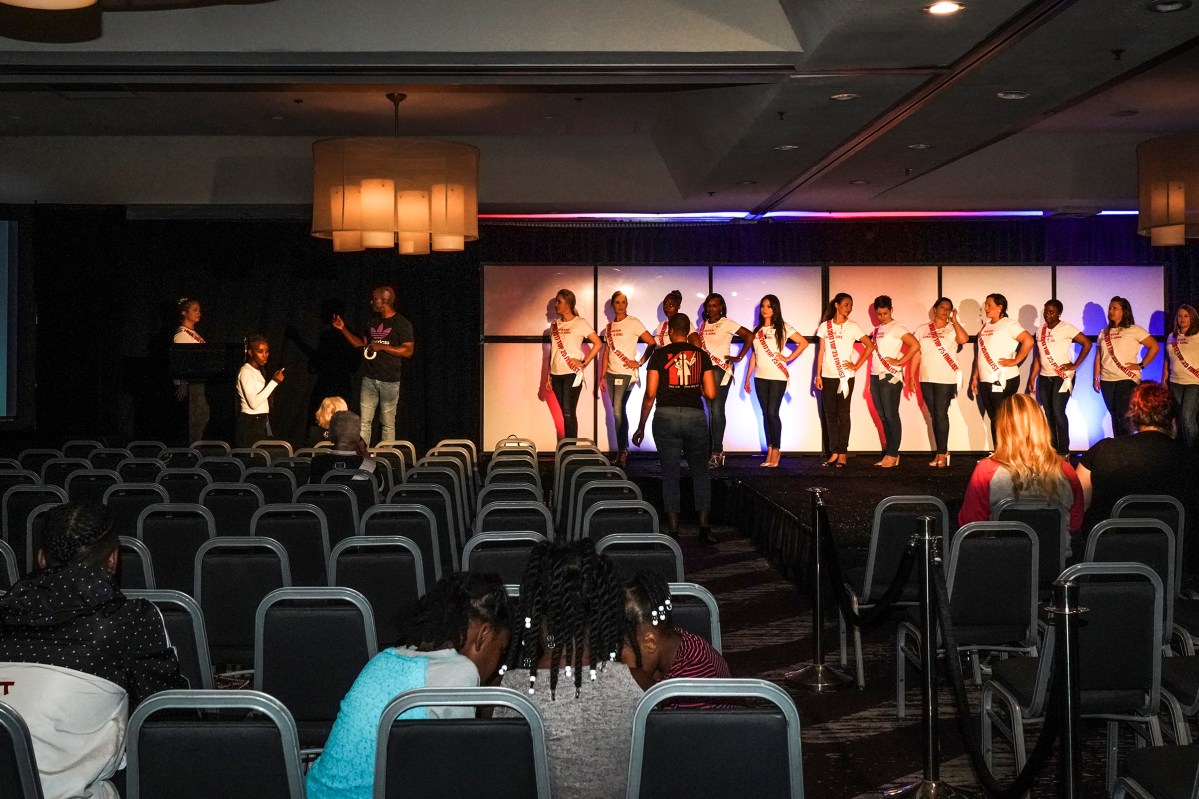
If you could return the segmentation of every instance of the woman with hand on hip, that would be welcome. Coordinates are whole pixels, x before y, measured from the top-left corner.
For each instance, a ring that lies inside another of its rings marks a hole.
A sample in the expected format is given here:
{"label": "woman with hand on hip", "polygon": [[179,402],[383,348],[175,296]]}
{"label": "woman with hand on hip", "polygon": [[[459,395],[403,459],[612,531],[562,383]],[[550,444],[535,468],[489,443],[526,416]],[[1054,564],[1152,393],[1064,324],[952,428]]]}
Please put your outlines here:
{"label": "woman with hand on hip", "polygon": [[[857,323],[849,319],[853,306],[852,296],[838,292],[830,302],[823,315],[817,334],[822,344],[817,353],[814,383],[816,390],[820,391],[830,456],[822,465],[843,468],[847,463],[847,454],[851,425],[850,409],[857,369],[870,360],[875,345]],[[860,358],[856,357],[855,343],[862,343],[864,350]]]}
{"label": "woman with hand on hip", "polygon": [[1199,442],[1199,346],[1199,315],[1194,307],[1188,304],[1182,304],[1176,313],[1174,329],[1167,341],[1168,367],[1168,386],[1178,409],[1179,437],[1187,447],[1194,448]]}
{"label": "woman with hand on hip", "polygon": [[1035,344],[1031,334],[1007,315],[1008,301],[1003,294],[993,293],[986,296],[983,308],[986,319],[976,338],[977,350],[971,377],[971,390],[980,400],[984,412],[990,421],[992,446],[995,445],[998,406],[1002,401],[1018,392],[1020,380],[1019,365],[1032,351]]}
{"label": "woman with hand on hip", "polygon": [[[576,314],[576,297],[572,291],[564,289],[558,292],[555,298],[555,310],[559,318],[550,325],[551,351],[549,374],[546,379],[545,388],[554,394],[560,407],[563,421],[563,438],[576,438],[578,434],[576,407],[584,380],[584,370],[600,352],[600,339],[588,321]],[[585,357],[582,351],[582,341],[589,341],[591,345]]]}
{"label": "woman with hand on hip", "polygon": [[[1113,436],[1131,432],[1126,416],[1133,391],[1140,382],[1142,370],[1157,356],[1160,346],[1147,330],[1135,324],[1130,303],[1126,298],[1116,296],[1111,299],[1108,309],[1109,325],[1100,332],[1094,366],[1094,389],[1101,393],[1111,418]],[[1145,351],[1144,357],[1140,357],[1143,346]]]}
{"label": "woman with hand on hip", "polygon": [[914,334],[920,346],[919,365],[919,377],[922,396],[930,417],[935,447],[934,460],[928,464],[935,468],[946,468],[949,463],[948,447],[949,427],[948,408],[961,386],[962,371],[950,349],[956,353],[968,340],[968,334],[959,322],[957,312],[949,298],[941,297],[933,304],[931,321],[918,327]]}
{"label": "woman with hand on hip", "polygon": [[[610,399],[618,449],[614,464],[622,468],[627,465],[629,441],[629,425],[626,408],[628,394],[632,385],[640,382],[640,368],[649,358],[656,347],[655,340],[638,318],[627,315],[628,298],[622,291],[616,291],[610,298],[615,317],[605,328],[604,345],[600,370],[604,377],[600,383],[599,390],[607,393]],[[647,346],[642,356],[638,359],[636,346],[643,341]]]}
{"label": "woman with hand on hip", "polygon": [[[712,293],[705,299],[703,319],[697,332],[700,340],[700,348],[709,356],[717,370],[717,397],[707,402],[711,452],[708,468],[718,468],[724,465],[723,439],[726,427],[725,407],[730,389],[733,384],[733,369],[735,364],[752,351],[753,333],[727,317],[727,308],[724,298],[719,293]],[[736,356],[731,356],[731,345],[734,337],[741,339],[741,346]]]}
{"label": "woman with hand on hip", "polygon": [[[777,469],[781,455],[781,405],[787,390],[789,377],[788,365],[800,356],[808,344],[807,340],[783,319],[781,305],[776,295],[768,294],[762,298],[759,308],[759,323],[754,330],[753,348],[744,379],[743,391],[748,394],[752,387],[756,394],[762,411],[767,450],[766,459],[760,466]],[[788,341],[794,345],[789,353],[786,348]]]}
{"label": "woman with hand on hip", "polygon": [[902,425],[899,411],[901,396],[911,396],[911,388],[905,380],[905,366],[920,354],[920,344],[905,326],[894,320],[891,297],[881,294],[873,303],[878,323],[873,332],[874,353],[871,359],[870,394],[883,428],[884,457],[873,465],[883,468],[892,468],[899,465],[899,451],[902,435]]}

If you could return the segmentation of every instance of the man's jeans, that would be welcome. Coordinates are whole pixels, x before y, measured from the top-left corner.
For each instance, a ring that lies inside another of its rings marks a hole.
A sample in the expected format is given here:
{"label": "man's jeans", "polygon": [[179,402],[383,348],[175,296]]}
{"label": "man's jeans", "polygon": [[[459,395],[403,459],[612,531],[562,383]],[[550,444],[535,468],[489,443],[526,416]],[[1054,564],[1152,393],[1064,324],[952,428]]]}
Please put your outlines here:
{"label": "man's jeans", "polygon": [[379,408],[381,428],[381,440],[395,440],[395,422],[400,389],[400,382],[386,382],[364,377],[361,382],[359,403],[361,419],[361,437],[368,447],[371,443],[371,434],[376,408]]}

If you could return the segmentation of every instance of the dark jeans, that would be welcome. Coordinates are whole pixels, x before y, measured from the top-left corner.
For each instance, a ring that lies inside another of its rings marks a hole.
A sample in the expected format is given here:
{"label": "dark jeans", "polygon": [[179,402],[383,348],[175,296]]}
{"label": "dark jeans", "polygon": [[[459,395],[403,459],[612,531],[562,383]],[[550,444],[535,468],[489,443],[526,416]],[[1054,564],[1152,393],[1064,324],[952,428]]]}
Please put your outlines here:
{"label": "dark jeans", "polygon": [[576,438],[578,434],[578,423],[576,415],[576,408],[582,386],[576,387],[572,384],[577,376],[573,373],[565,375],[551,375],[551,381],[552,389],[561,409],[564,431],[562,435],[566,438]]}
{"label": "dark jeans", "polygon": [[1101,380],[1100,385],[1105,405],[1111,417],[1113,435],[1121,435],[1129,433],[1131,429],[1127,418],[1127,413],[1136,382],[1132,380],[1125,380],[1107,381]]}
{"label": "dark jeans", "polygon": [[899,409],[903,388],[903,382],[891,380],[879,375],[871,375],[870,380],[871,397],[883,429],[884,455],[894,457],[898,457],[902,433],[902,426]]}
{"label": "dark jeans", "polygon": [[201,381],[187,381],[188,431],[188,445],[196,441],[205,439],[206,430],[210,419],[210,410],[206,395],[206,384]]}
{"label": "dark jeans", "polygon": [[626,407],[632,379],[632,375],[606,373],[605,378],[607,391],[611,405],[618,451],[626,451],[629,447],[629,422]]}
{"label": "dark jeans", "polygon": [[788,386],[787,381],[783,380],[764,379],[759,377],[754,377],[754,388],[762,411],[765,436],[768,448],[781,449],[781,420],[780,415],[781,405]]}
{"label": "dark jeans", "polygon": [[850,404],[854,388],[855,378],[848,378],[848,393],[845,397],[838,393],[841,383],[841,378],[822,377],[822,404],[828,442],[828,450],[830,454],[847,454],[850,431]]}
{"label": "dark jeans", "polygon": [[708,428],[704,410],[697,408],[663,407],[659,405],[655,410],[652,427],[663,476],[663,504],[665,513],[681,513],[680,473],[682,457],[686,457],[692,479],[695,511],[708,511],[711,504],[711,493],[708,460],[710,455]]}
{"label": "dark jeans", "polygon": [[268,414],[248,414],[243,412],[238,415],[235,426],[235,446],[239,448],[250,448],[256,441],[269,438],[268,431],[269,419]]}
{"label": "dark jeans", "polygon": [[1194,448],[1199,441],[1199,394],[1199,385],[1182,385],[1170,381],[1169,386],[1174,399],[1178,407],[1179,434],[1186,446]]}
{"label": "dark jeans", "polygon": [[1060,393],[1064,379],[1056,376],[1047,376],[1043,373],[1037,377],[1037,398],[1043,408],[1050,426],[1052,442],[1056,452],[1063,455],[1069,453],[1069,424],[1066,412],[1066,406],[1072,392]]}
{"label": "dark jeans", "polygon": [[925,405],[929,413],[933,431],[936,450],[936,454],[941,455],[947,454],[948,448],[949,426],[948,409],[957,392],[957,385],[952,383],[947,384],[941,383],[921,382],[921,390]]}
{"label": "dark jeans", "polygon": [[704,400],[707,408],[711,451],[716,452],[723,452],[723,440],[726,428],[725,406],[729,392],[734,384],[731,380],[726,385],[719,385],[719,381],[723,378],[723,373],[719,370],[714,371],[718,381],[716,400]]}
{"label": "dark jeans", "polygon": [[1002,401],[1018,392],[1021,377],[1018,375],[997,386],[979,381],[978,397],[983,413],[989,418],[991,433],[992,447],[996,446],[996,416],[998,408]]}

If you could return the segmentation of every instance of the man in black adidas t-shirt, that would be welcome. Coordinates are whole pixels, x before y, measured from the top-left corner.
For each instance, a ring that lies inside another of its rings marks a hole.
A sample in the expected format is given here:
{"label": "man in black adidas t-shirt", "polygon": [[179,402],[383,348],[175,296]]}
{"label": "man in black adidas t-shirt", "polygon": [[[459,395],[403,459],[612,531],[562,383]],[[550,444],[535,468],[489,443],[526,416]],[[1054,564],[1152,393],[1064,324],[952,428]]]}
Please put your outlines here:
{"label": "man in black adidas t-shirt", "polygon": [[703,350],[687,342],[692,323],[686,314],[678,313],[669,319],[670,344],[655,351],[647,365],[647,378],[640,423],[631,440],[638,446],[643,442],[645,424],[656,401],[653,431],[663,474],[663,499],[668,533],[677,539],[681,505],[680,479],[681,457],[686,456],[692,476],[695,507],[698,515],[701,541],[711,543],[709,515],[711,498],[710,479],[707,465],[710,452],[710,441],[703,399],[714,400],[718,392],[711,359]]}

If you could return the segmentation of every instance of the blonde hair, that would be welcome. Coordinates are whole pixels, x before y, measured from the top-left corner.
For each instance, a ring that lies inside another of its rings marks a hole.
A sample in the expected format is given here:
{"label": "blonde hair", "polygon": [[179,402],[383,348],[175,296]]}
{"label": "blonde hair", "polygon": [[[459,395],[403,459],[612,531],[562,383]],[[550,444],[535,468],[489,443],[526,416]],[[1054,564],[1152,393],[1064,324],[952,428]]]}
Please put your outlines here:
{"label": "blonde hair", "polygon": [[1000,404],[996,417],[996,447],[992,459],[1006,468],[1011,475],[1014,491],[1017,497],[1024,495],[1044,497],[1054,497],[1062,476],[1062,460],[1053,447],[1050,429],[1044,413],[1034,398],[1025,394],[1013,394]]}
{"label": "blonde hair", "polygon": [[321,428],[328,429],[332,417],[335,413],[348,410],[348,405],[344,399],[338,396],[324,398],[315,415],[315,419],[317,423]]}

